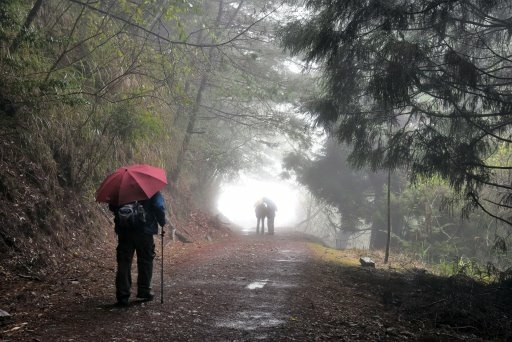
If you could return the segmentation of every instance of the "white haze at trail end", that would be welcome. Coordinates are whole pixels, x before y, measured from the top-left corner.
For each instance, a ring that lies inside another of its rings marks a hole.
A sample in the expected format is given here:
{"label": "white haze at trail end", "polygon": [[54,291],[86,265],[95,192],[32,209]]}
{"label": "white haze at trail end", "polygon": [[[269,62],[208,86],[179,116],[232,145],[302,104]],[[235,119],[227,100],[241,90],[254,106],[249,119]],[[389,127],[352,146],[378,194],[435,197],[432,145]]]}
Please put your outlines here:
{"label": "white haze at trail end", "polygon": [[277,210],[275,220],[276,234],[278,234],[279,227],[288,227],[293,226],[298,223],[303,216],[300,212],[299,203],[300,192],[297,187],[284,181],[269,181],[246,177],[242,177],[234,182],[224,184],[218,198],[217,204],[217,208],[221,214],[228,218],[230,222],[241,227],[245,231],[256,227],[255,203],[262,198],[266,197],[273,201],[277,206]]}

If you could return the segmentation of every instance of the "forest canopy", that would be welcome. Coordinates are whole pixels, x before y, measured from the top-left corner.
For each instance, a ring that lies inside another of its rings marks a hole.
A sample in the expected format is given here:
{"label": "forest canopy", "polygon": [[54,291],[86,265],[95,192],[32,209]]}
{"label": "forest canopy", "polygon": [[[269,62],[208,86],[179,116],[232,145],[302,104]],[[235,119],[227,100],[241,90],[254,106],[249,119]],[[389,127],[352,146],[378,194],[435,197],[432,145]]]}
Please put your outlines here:
{"label": "forest canopy", "polygon": [[[296,2],[277,4],[266,1],[129,1],[38,0],[30,1],[8,0],[0,2],[0,105],[1,135],[6,142],[0,162],[22,159],[18,153],[43,170],[49,181],[47,193],[58,197],[62,189],[75,192],[86,201],[93,202],[95,188],[107,173],[124,164],[143,162],[167,169],[171,183],[179,185],[195,204],[211,210],[222,183],[247,170],[257,170],[273,161],[285,145],[295,151],[284,159],[284,166],[314,199],[303,206],[315,216],[314,202],[327,213],[319,224],[352,233],[361,227],[372,232],[373,247],[380,248],[385,217],[382,209],[388,169],[392,174],[393,241],[403,246],[426,243],[442,249],[460,237],[465,243],[478,236],[477,248],[491,246],[490,223],[477,214],[471,225],[463,224],[439,210],[453,199],[452,211],[474,212],[479,209],[507,226],[511,223],[510,148],[510,23],[511,5],[506,1],[412,1],[306,1],[303,11]],[[15,202],[15,183],[6,176],[0,180],[2,193]],[[329,139],[317,138],[306,112],[331,135]],[[301,58],[312,73],[300,72]],[[463,209],[455,202],[461,198],[466,202]],[[313,145],[323,145],[313,152]],[[464,228],[469,235],[461,237]]]}
{"label": "forest canopy", "polygon": [[[38,144],[26,151],[64,186],[81,191],[91,191],[106,173],[120,165],[135,162],[143,162],[167,168],[173,182],[181,181],[195,193],[207,193],[224,179],[251,167],[265,156],[265,141],[278,136],[289,136],[307,143],[304,122],[280,104],[289,104],[300,88],[293,75],[284,75],[280,66],[287,59],[272,41],[272,20],[270,16],[277,9],[272,4],[257,1],[234,3],[226,1],[209,2],[197,1],[171,2],[164,0],[140,1],[26,1],[8,0],[0,3],[0,68],[2,75],[0,82],[0,116],[6,129],[17,131],[23,145]],[[205,203],[213,198],[207,196]]]}
{"label": "forest canopy", "polygon": [[302,56],[309,65],[321,67],[323,77],[322,97],[310,99],[304,107],[340,141],[351,145],[350,161],[357,167],[368,166],[374,169],[394,169],[405,167],[411,171],[411,178],[441,176],[457,191],[464,194],[468,210],[478,208],[508,224],[512,223],[509,209],[512,201],[509,173],[512,166],[502,153],[511,147],[511,66],[510,34],[512,7],[509,1],[501,0],[486,1],[472,0],[420,1],[416,0],[368,1],[337,0],[333,1],[308,0],[305,4],[308,15],[287,24],[280,31],[283,48],[297,56]]}

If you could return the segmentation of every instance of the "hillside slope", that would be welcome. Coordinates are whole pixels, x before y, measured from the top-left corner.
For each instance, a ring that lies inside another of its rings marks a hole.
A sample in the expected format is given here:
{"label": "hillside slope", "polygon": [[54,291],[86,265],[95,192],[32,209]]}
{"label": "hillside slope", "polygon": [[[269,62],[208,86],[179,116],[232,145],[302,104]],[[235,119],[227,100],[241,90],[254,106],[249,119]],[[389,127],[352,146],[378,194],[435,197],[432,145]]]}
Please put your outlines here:
{"label": "hillside slope", "polygon": [[[29,158],[20,140],[7,134],[0,136],[0,225],[0,275],[6,279],[21,278],[44,280],[46,276],[62,271],[62,264],[76,257],[92,258],[94,250],[107,241],[110,245],[114,238],[112,214],[107,210],[107,204],[94,202],[94,193],[77,192],[59,184],[59,175],[51,171],[51,166],[43,167]],[[163,191],[168,209],[168,219],[177,230],[177,236],[191,242],[213,240],[226,237],[231,234],[230,229],[212,215],[195,209],[188,195],[176,188],[166,187]]]}

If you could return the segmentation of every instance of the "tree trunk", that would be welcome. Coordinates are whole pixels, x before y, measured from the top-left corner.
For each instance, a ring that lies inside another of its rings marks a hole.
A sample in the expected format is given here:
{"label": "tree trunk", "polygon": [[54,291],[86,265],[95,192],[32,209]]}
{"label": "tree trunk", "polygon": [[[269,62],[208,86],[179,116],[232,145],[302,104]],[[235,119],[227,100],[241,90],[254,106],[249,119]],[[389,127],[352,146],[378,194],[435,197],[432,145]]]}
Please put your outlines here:
{"label": "tree trunk", "polygon": [[[209,48],[207,64],[208,62],[209,68],[202,73],[197,91],[194,105],[192,109],[187,127],[180,151],[177,158],[176,168],[171,176],[171,180],[173,183],[177,183],[182,171],[186,153],[188,152],[190,142],[195,126],[202,102],[203,94],[205,90],[209,75],[215,69],[215,48]],[[219,25],[222,17],[223,9],[223,1],[220,1],[215,25],[217,28]]]}
{"label": "tree trunk", "polygon": [[387,202],[387,234],[386,245],[384,263],[387,263],[389,258],[390,241],[391,237],[391,211],[390,196],[391,192],[390,191],[391,174],[391,170],[389,167],[388,171]]}
{"label": "tree trunk", "polygon": [[311,194],[309,195],[308,206],[306,212],[306,226],[304,230],[305,232],[309,232],[311,227],[312,211],[313,201],[313,197]]}
{"label": "tree trunk", "polygon": [[376,176],[372,183],[372,188],[374,195],[374,201],[372,209],[373,211],[372,220],[372,224],[370,242],[370,249],[373,250],[385,249],[386,234],[384,230],[385,224],[384,218],[382,214],[382,210],[381,206],[383,202],[384,190],[383,192],[385,181],[386,183],[386,177],[380,177],[378,172]]}
{"label": "tree trunk", "polygon": [[206,87],[207,78],[206,71],[202,77],[197,92],[195,101],[189,120],[183,141],[181,147],[179,154],[178,154],[176,167],[171,177],[171,182],[176,183],[180,176],[185,159],[185,156],[188,150],[190,143],[191,138],[194,131],[195,125],[200,108],[201,103],[202,99],[203,93]]}

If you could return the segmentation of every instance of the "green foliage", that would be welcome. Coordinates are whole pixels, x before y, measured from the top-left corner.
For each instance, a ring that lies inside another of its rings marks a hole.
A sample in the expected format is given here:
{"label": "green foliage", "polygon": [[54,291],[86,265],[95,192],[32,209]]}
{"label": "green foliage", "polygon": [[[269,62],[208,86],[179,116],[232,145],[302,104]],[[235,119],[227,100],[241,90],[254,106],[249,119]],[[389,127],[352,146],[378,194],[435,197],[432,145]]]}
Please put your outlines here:
{"label": "green foliage", "polygon": [[16,35],[16,33],[19,28],[19,24],[22,20],[23,15],[26,13],[28,6],[22,2],[15,0],[5,0],[0,3],[0,43],[6,43]]}
{"label": "green foliage", "polygon": [[342,228],[349,231],[358,230],[358,220],[362,218],[369,222],[376,220],[375,211],[383,192],[384,174],[369,172],[365,170],[356,170],[350,167],[347,161],[347,147],[339,144],[332,140],[328,140],[320,154],[311,159],[299,153],[289,153],[284,160],[284,169],[294,172],[299,183],[307,187],[310,192],[317,198],[337,208],[342,218]]}
{"label": "green foliage", "polygon": [[[501,144],[510,145],[510,91],[508,70],[512,64],[505,56],[509,55],[510,30],[506,22],[496,21],[492,30],[488,26],[488,19],[512,15],[512,7],[508,1],[477,2],[457,1],[330,1],[308,0],[305,5],[312,13],[307,18],[293,21],[279,30],[283,47],[294,55],[303,56],[308,63],[319,65],[323,73],[323,95],[306,102],[305,109],[313,114],[319,123],[328,128],[337,139],[352,146],[351,162],[358,167],[366,165],[373,169],[406,167],[411,170],[411,178],[439,176],[447,180],[456,191],[467,194],[467,209],[482,206],[486,185],[491,184],[499,191],[510,193],[509,182],[496,177],[494,169],[485,163]],[[491,209],[507,222],[506,203],[500,200],[497,208]]]}
{"label": "green foliage", "polygon": [[433,266],[434,271],[438,274],[446,277],[459,276],[463,275],[469,277],[474,278],[487,283],[502,281],[502,278],[505,272],[500,272],[492,263],[482,264],[477,260],[473,258],[462,257],[458,257],[451,261],[443,261]]}
{"label": "green foliage", "polygon": [[[33,158],[50,169],[56,167],[52,172],[63,185],[81,189],[91,186],[95,187],[104,175],[120,164],[144,160],[147,153],[137,151],[151,141],[160,143],[168,137],[177,106],[168,105],[183,97],[183,84],[179,80],[190,68],[179,49],[164,51],[146,36],[135,34],[136,28],[91,8],[54,1],[45,1],[35,20],[23,36],[17,51],[7,55],[7,48],[1,50],[0,69],[2,76],[0,83],[0,114],[14,115],[27,129],[24,139],[38,143],[36,150],[47,152],[33,154]],[[8,47],[16,36],[30,8],[19,1],[7,1],[0,4],[0,13],[4,19],[0,24],[0,43]],[[162,1],[149,1],[138,5],[122,3],[108,7],[112,14],[133,20],[134,25],[144,25],[160,13]],[[165,160],[174,156],[161,154],[153,162],[158,165],[173,164]],[[167,5],[168,12],[181,13],[180,4]],[[96,8],[105,10],[104,4],[98,1]],[[180,20],[176,15],[167,20]],[[53,163],[47,162],[49,156]]]}
{"label": "green foliage", "polygon": [[134,106],[133,103],[124,103],[113,108],[109,120],[112,123],[109,125],[107,133],[111,135],[119,138],[121,142],[136,145],[139,139],[154,137],[159,136],[163,132],[161,119],[154,116],[148,111],[141,111],[140,107]]}
{"label": "green foliage", "polygon": [[[166,167],[170,175],[177,167],[178,154],[185,149],[187,175],[194,184],[205,189],[223,177],[233,177],[239,170],[253,167],[263,156],[259,142],[277,137],[280,131],[307,144],[305,124],[290,114],[287,108],[268,111],[270,107],[292,100],[278,74],[272,68],[275,61],[283,61],[276,47],[232,45],[210,50],[188,47],[169,41],[196,43],[225,42],[237,34],[231,27],[248,25],[256,20],[250,12],[258,13],[260,4],[247,4],[253,11],[225,6],[219,21],[212,27],[212,11],[200,7],[205,4],[211,9],[218,4],[178,1],[151,0],[139,2],[121,1],[115,2],[99,1],[85,5],[51,0],[45,1],[26,31],[19,34],[34,4],[15,0],[0,3],[0,45],[0,111],[2,121],[12,117],[26,125],[25,140],[39,143],[32,157],[50,170],[62,186],[71,187],[91,195],[91,191],[106,174],[121,164],[136,162],[145,162]],[[189,121],[194,104],[201,110],[200,116],[210,116],[211,120],[190,128]],[[198,81],[207,72],[208,88],[202,95],[204,101],[196,104]],[[193,134],[191,146],[182,146],[187,134]],[[268,99],[272,103],[265,109],[260,103]],[[18,37],[19,43],[16,49],[9,50]],[[188,133],[196,130],[205,134]]]}

